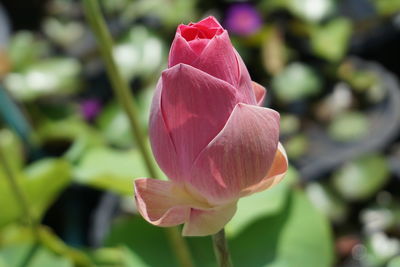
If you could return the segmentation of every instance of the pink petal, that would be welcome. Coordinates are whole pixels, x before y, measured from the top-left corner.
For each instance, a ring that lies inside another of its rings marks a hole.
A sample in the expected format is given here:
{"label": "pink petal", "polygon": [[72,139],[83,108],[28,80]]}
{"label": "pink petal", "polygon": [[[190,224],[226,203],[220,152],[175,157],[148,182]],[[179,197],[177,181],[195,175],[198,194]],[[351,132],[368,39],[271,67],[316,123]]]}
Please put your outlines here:
{"label": "pink petal", "polygon": [[274,160],[270,169],[267,174],[259,183],[249,187],[243,190],[241,194],[241,197],[250,195],[254,193],[263,191],[274,186],[280,182],[284,177],[287,171],[288,167],[288,161],[286,153],[281,143],[279,142],[277,151]]}
{"label": "pink petal", "polygon": [[191,174],[188,178],[188,182],[204,197],[211,203],[218,204],[229,202],[239,197],[240,192],[244,189],[259,183],[267,174],[274,159],[278,144],[279,132],[279,114],[273,110],[256,106],[242,104],[238,104],[223,129],[207,146],[199,155],[193,166]]}
{"label": "pink petal", "polygon": [[159,166],[168,177],[172,180],[178,181],[183,179],[182,178],[179,165],[177,163],[178,158],[176,152],[176,150],[171,138],[170,133],[166,126],[163,113],[161,109],[161,101],[162,83],[162,79],[160,78],[157,85],[152,102],[149,123],[149,133],[150,141],[153,153],[157,162]]}
{"label": "pink petal", "polygon": [[[181,170],[187,175],[192,165],[194,160],[202,149],[213,139],[224,126],[237,102],[235,95],[235,89],[230,85],[203,72],[188,65],[183,64],[179,64],[163,72],[162,77],[163,84],[161,100],[162,110],[168,131],[176,150],[176,155],[179,157],[178,162]],[[159,153],[164,153],[168,156],[170,152],[168,146],[164,150],[161,147]]]}
{"label": "pink petal", "polygon": [[257,104],[257,105],[262,106],[265,98],[266,92],[266,88],[261,85],[253,81],[252,83],[253,87],[253,90],[256,98]]}
{"label": "pink petal", "polygon": [[197,53],[193,50],[187,41],[178,33],[177,33],[171,47],[169,55],[168,63],[168,67],[172,67],[180,63],[190,64],[195,61],[198,57]]}
{"label": "pink petal", "polygon": [[135,197],[137,208],[143,218],[152,224],[159,226],[164,226],[164,227],[177,225],[185,222],[189,219],[191,207],[204,208],[209,208],[195,199],[184,190],[183,187],[179,186],[173,182],[151,179],[142,178],[142,179],[135,179]]}
{"label": "pink petal", "polygon": [[238,84],[238,77],[239,73],[238,66],[236,59],[235,51],[231,43],[227,32],[225,30],[221,35],[215,36],[210,40],[208,44],[204,49],[199,57],[195,61],[190,64],[194,67],[204,71],[215,77],[225,81],[236,87]]}
{"label": "pink petal", "polygon": [[235,213],[237,207],[236,205],[237,201],[233,202],[221,207],[217,207],[213,209],[206,210],[194,209],[191,210],[189,220],[185,223],[182,234],[185,236],[205,236],[214,234],[221,230],[231,219]]}
{"label": "pink petal", "polygon": [[241,98],[243,103],[254,105],[258,104],[257,103],[255,93],[253,89],[253,84],[250,76],[245,64],[240,56],[237,52],[235,49],[235,51],[238,68],[238,89],[240,92],[242,96]]}

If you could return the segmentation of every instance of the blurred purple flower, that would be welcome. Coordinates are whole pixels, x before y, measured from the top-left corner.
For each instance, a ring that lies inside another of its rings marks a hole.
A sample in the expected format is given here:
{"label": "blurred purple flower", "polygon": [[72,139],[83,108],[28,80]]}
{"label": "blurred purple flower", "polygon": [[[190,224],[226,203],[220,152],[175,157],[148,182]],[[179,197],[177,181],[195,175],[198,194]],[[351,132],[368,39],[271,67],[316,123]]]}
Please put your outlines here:
{"label": "blurred purple flower", "polygon": [[81,101],[80,105],[81,113],[85,119],[90,121],[90,120],[94,119],[101,110],[101,103],[98,99],[92,98],[90,99],[86,99],[82,101]]}
{"label": "blurred purple flower", "polygon": [[253,34],[259,30],[262,24],[262,19],[259,12],[251,5],[247,3],[238,3],[230,6],[226,13],[225,26],[228,31],[233,33],[239,35],[247,36]]}

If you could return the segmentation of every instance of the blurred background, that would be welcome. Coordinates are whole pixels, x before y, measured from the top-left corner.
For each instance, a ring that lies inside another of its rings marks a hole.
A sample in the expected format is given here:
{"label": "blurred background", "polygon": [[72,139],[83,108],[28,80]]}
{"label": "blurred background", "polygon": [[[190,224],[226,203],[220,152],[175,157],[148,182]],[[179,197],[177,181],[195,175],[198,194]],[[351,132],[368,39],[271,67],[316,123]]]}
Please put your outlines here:
{"label": "blurred background", "polygon": [[[165,68],[169,48],[178,24],[196,21],[209,15],[217,17],[229,32],[233,44],[245,62],[253,79],[268,89],[266,105],[279,111],[281,115],[281,140],[287,151],[291,167],[283,183],[270,190],[241,200],[237,214],[226,227],[235,266],[318,267],[341,266],[400,267],[400,90],[398,79],[400,72],[400,0],[270,0],[248,1],[176,0],[99,0],[115,42],[113,54],[123,76],[128,80],[140,108],[142,126],[146,130],[151,97],[161,71]],[[130,132],[128,120],[113,94],[94,38],[85,19],[81,1],[67,0],[0,0],[0,147],[3,155],[0,162],[0,266],[50,267],[55,266],[178,266],[163,231],[143,221],[134,208],[132,181],[135,177],[147,177],[147,171]],[[27,227],[27,216],[9,182],[10,175],[15,178],[46,238],[40,245],[34,244],[34,235]],[[215,266],[210,238],[188,238],[197,266]]]}

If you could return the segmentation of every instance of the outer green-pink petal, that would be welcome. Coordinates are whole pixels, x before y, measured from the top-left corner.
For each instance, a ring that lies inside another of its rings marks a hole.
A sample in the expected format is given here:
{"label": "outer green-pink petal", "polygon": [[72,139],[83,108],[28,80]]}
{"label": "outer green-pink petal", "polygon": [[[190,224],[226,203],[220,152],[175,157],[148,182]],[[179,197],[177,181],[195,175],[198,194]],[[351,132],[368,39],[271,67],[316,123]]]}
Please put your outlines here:
{"label": "outer green-pink petal", "polygon": [[188,178],[188,182],[211,203],[227,203],[239,197],[241,191],[262,181],[269,171],[275,156],[278,144],[279,132],[279,114],[273,110],[256,106],[243,104],[238,104],[235,108],[225,126],[221,131],[207,146],[199,155],[192,168],[191,174]]}
{"label": "outer green-pink petal", "polygon": [[211,235],[216,233],[222,229],[231,219],[234,215],[236,211],[237,205],[236,206],[237,201],[235,201],[226,205],[217,207],[212,209],[203,210],[199,209],[191,209],[189,220],[185,224],[182,233],[185,236],[202,236]]}
{"label": "outer green-pink petal", "polygon": [[200,207],[202,206],[180,186],[175,184],[174,182],[158,180],[154,179],[143,178],[135,180],[135,197],[137,208],[141,215],[149,222],[155,225],[164,227],[178,225],[186,222],[189,218],[191,206]]}
{"label": "outer green-pink petal", "polygon": [[288,159],[285,151],[281,143],[279,143],[272,165],[266,176],[258,183],[243,190],[241,193],[240,197],[247,196],[257,192],[260,192],[272,187],[281,182],[285,175],[287,171],[288,167]]}

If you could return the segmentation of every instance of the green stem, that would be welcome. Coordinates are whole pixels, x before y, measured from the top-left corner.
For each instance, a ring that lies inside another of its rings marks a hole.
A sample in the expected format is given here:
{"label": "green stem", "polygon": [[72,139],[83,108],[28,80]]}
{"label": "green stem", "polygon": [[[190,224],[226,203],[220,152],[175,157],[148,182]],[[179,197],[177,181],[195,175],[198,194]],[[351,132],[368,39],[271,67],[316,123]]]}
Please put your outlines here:
{"label": "green stem", "polygon": [[[108,75],[111,81],[112,86],[118,100],[124,109],[129,121],[133,135],[144,159],[149,175],[154,178],[157,178],[157,172],[149,149],[148,149],[146,137],[140,126],[139,119],[139,110],[126,80],[123,79],[117,67],[112,54],[113,40],[107,28],[97,0],[83,0],[84,7],[87,18],[90,24],[98,43],[100,52],[105,64]],[[177,228],[166,228],[167,235],[177,258],[181,267],[189,267],[194,266],[192,262],[188,247],[184,239],[179,234]]]}
{"label": "green stem", "polygon": [[232,264],[226,238],[225,237],[225,233],[224,229],[223,229],[219,231],[219,232],[212,236],[214,251],[215,254],[217,259],[218,265],[220,267],[230,267],[234,266]]}
{"label": "green stem", "polygon": [[5,154],[2,147],[0,145],[0,163],[3,167],[4,172],[9,184],[11,189],[13,192],[16,199],[19,204],[23,214],[23,216],[30,227],[34,236],[37,242],[39,239],[39,233],[38,226],[28,202],[26,197],[17,180],[17,178],[12,168],[8,162]]}

